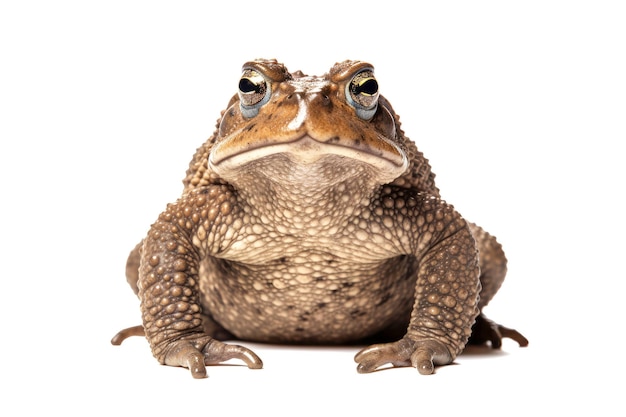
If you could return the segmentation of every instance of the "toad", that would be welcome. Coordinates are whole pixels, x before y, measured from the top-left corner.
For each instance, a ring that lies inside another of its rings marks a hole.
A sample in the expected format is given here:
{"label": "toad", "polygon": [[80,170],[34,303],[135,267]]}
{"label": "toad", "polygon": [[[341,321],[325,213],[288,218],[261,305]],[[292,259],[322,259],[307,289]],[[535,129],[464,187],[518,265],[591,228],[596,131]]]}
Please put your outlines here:
{"label": "toad", "polygon": [[129,254],[126,271],[128,281],[139,298],[143,324],[120,331],[111,342],[117,345],[131,335],[145,335],[156,358],[161,364],[186,367],[196,379],[207,376],[206,366],[238,358],[250,368],[262,368],[262,361],[253,351],[231,341],[306,344],[361,344],[366,347],[356,354],[357,372],[368,373],[384,366],[413,366],[422,374],[432,374],[436,366],[452,363],[468,343],[487,344],[499,349],[505,336],[526,347],[528,340],[518,332],[487,319],[481,312],[503,283],[507,267],[504,252],[494,237],[464,218],[441,198],[428,161],[401,129],[399,118],[381,92],[371,64],[353,60],[336,64],[324,76],[308,76],[299,71],[291,73],[277,60],[257,60],[244,64],[237,91],[221,115],[215,133],[195,153],[187,171],[181,197],[162,212],[145,237]]}

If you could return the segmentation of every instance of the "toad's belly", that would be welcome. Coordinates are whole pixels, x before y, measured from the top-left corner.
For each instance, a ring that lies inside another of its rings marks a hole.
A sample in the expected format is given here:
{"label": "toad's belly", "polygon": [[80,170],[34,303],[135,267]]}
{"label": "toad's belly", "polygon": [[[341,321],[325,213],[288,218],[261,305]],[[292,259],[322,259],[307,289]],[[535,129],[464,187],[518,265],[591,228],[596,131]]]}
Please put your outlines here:
{"label": "toad's belly", "polygon": [[[213,305],[209,309],[212,318],[228,331],[240,339],[263,342],[286,343],[345,343],[359,340],[378,333],[393,325],[403,322],[408,325],[411,303],[404,299],[385,299],[372,300],[368,298],[353,298],[342,303],[334,302],[323,296],[318,299],[310,299],[305,302],[301,299],[296,300],[290,297],[284,297],[280,295],[270,302],[239,302],[229,308]],[[293,301],[300,301],[297,305]]]}
{"label": "toad's belly", "polygon": [[252,341],[282,343],[345,343],[359,340],[378,333],[390,327],[404,326],[406,330],[413,302],[415,279],[409,268],[402,274],[394,274],[387,270],[385,275],[379,271],[329,274],[324,276],[297,275],[289,281],[274,279],[270,271],[252,276],[241,272],[226,276],[209,275],[200,280],[204,311],[223,327],[238,338]]}

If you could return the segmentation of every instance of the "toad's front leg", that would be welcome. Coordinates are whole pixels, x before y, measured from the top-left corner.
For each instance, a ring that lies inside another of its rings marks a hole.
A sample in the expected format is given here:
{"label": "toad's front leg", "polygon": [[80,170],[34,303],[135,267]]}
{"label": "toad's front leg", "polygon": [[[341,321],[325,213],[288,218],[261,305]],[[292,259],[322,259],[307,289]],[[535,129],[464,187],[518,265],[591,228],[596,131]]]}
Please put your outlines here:
{"label": "toad's front leg", "polygon": [[420,260],[415,295],[415,302],[406,334],[401,340],[391,343],[373,345],[362,350],[355,356],[355,361],[359,364],[357,370],[362,373],[371,372],[386,364],[416,367],[421,374],[433,374],[435,365],[450,364],[463,349],[471,333],[472,324],[479,313],[478,304],[478,294],[480,289],[478,259],[478,255],[474,240],[466,222],[449,206],[438,200],[424,201],[421,212],[415,217],[413,234],[415,232],[417,242],[414,254]]}
{"label": "toad's front leg", "polygon": [[[208,196],[199,191],[181,199],[175,204],[171,204],[151,228],[144,242],[141,257],[138,286],[144,330],[154,356],[163,364],[189,368],[194,378],[206,377],[206,365],[220,363],[230,359],[239,359],[245,362],[250,369],[262,368],[262,360],[248,348],[223,343],[206,334],[203,328],[202,309],[200,303],[198,279],[198,268],[200,257],[207,248],[206,239],[217,216],[230,213],[220,209],[220,199],[208,201]],[[208,236],[212,240],[219,240],[219,236]]]}

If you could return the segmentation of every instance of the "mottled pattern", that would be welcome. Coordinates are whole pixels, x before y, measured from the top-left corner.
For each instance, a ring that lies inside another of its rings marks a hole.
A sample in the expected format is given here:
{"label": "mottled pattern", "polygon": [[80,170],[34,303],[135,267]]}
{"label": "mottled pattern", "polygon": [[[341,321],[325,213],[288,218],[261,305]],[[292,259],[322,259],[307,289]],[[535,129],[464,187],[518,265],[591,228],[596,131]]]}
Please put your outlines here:
{"label": "mottled pattern", "polygon": [[480,312],[502,284],[506,271],[506,257],[496,240],[476,225],[469,224],[440,196],[427,160],[403,134],[398,117],[378,90],[371,64],[351,60],[336,65],[322,78],[288,72],[284,66],[270,59],[245,63],[239,93],[233,97],[218,122],[216,133],[198,149],[189,166],[181,198],[168,206],[151,227],[145,239],[132,251],[127,264],[127,279],[141,300],[143,326],[123,330],[112,341],[117,344],[130,335],[145,334],[157,359],[164,364],[188,367],[194,377],[205,377],[207,365],[238,357],[251,368],[262,368],[261,358],[245,347],[221,342],[228,339],[281,343],[333,344],[379,341],[356,354],[359,372],[370,372],[386,364],[415,366],[423,375],[434,372],[434,365],[450,364],[468,342],[500,345],[501,337],[511,337],[524,346],[528,342],[518,333],[485,319]]}

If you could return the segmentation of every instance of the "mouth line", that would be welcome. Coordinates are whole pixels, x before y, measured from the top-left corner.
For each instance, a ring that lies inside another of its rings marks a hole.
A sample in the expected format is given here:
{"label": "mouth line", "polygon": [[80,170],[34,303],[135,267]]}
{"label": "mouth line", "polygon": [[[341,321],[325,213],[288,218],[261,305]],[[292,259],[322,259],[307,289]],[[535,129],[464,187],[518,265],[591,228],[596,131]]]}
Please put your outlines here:
{"label": "mouth line", "polygon": [[241,166],[253,161],[275,154],[289,154],[295,157],[302,163],[312,163],[328,155],[342,156],[369,164],[384,170],[403,171],[408,167],[408,161],[405,155],[396,147],[383,138],[378,139],[388,145],[389,150],[382,149],[378,150],[364,145],[357,138],[348,140],[335,138],[321,142],[307,134],[305,134],[291,140],[285,141],[279,141],[271,140],[260,142],[255,146],[250,146],[216,158],[216,154],[223,153],[223,146],[216,144],[209,157],[209,164],[215,168],[225,164],[232,166]]}

